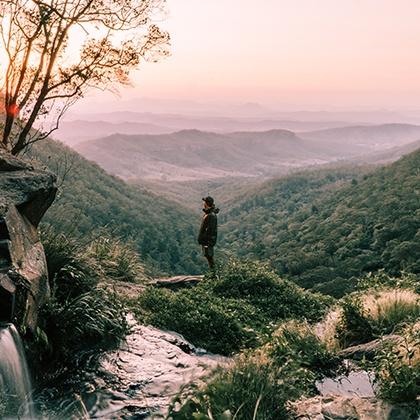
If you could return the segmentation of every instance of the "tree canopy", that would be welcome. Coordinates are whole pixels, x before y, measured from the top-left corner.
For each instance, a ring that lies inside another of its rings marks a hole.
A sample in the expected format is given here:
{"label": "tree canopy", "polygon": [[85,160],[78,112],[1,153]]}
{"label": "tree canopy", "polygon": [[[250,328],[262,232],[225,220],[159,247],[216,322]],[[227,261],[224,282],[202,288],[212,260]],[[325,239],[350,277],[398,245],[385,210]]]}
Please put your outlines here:
{"label": "tree canopy", "polygon": [[[1,21],[0,40],[5,52],[5,68],[1,75],[1,99],[4,113],[0,126],[2,133],[0,145],[16,155],[30,144],[48,137],[58,126],[60,119],[69,107],[84,95],[89,88],[114,89],[121,84],[129,84],[129,72],[137,67],[141,59],[154,60],[159,56],[168,54],[169,35],[151,21],[163,8],[166,0],[0,0],[0,17]],[[79,52],[71,43],[75,38],[80,46]]]}

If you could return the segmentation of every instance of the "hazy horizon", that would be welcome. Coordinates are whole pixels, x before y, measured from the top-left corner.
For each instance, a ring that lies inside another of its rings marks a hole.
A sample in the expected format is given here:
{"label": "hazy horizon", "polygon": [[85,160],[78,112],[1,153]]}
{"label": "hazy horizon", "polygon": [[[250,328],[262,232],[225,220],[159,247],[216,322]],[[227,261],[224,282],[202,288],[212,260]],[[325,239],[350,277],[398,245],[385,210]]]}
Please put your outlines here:
{"label": "hazy horizon", "polygon": [[[420,57],[416,52],[420,46],[420,27],[417,19],[420,14],[420,3],[413,0],[403,0],[396,5],[392,0],[350,0],[345,2],[304,0],[300,2],[289,0],[266,0],[263,5],[256,6],[251,0],[238,0],[205,2],[194,0],[168,0],[166,18],[157,23],[171,33],[171,57],[156,63],[143,63],[133,75],[133,87],[121,89],[121,99],[145,97],[161,100],[181,100],[233,104],[252,102],[280,110],[383,109],[420,108]],[[120,99],[108,94],[94,92],[75,108],[83,111],[95,104],[116,104]]]}

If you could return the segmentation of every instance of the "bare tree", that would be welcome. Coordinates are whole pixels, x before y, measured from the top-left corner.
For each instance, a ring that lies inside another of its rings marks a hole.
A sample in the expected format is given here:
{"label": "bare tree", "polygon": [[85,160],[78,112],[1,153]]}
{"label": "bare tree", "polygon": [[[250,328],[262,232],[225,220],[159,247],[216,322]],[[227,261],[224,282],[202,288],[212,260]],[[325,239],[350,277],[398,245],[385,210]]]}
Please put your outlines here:
{"label": "bare tree", "polygon": [[[129,84],[129,72],[138,66],[141,59],[156,60],[159,56],[168,54],[169,35],[151,22],[163,10],[166,0],[0,0],[1,40],[7,57],[4,72],[0,75],[1,87],[2,114],[0,145],[16,155],[30,144],[46,138],[57,128],[61,118],[68,108],[84,95],[89,88],[114,89],[121,84]],[[82,34],[83,43],[77,56],[68,47],[73,33]]]}

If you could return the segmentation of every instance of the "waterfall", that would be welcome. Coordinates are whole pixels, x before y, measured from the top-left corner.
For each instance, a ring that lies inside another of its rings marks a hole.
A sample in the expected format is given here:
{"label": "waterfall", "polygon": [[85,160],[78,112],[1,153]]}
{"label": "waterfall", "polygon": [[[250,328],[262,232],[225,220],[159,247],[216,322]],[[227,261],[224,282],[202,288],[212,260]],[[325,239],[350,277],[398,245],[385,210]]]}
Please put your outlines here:
{"label": "waterfall", "polygon": [[19,334],[13,324],[4,324],[0,326],[0,418],[11,419],[31,419],[35,418],[31,396],[31,385],[30,378],[23,347]]}

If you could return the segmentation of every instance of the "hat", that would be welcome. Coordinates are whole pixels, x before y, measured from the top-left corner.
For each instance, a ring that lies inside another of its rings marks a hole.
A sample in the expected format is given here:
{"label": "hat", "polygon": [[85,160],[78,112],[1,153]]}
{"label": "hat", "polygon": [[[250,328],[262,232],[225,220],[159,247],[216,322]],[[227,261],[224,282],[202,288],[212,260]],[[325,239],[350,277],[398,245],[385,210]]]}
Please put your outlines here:
{"label": "hat", "polygon": [[207,196],[207,197],[201,199],[207,204],[207,205],[211,207],[214,206],[214,200],[211,196]]}

